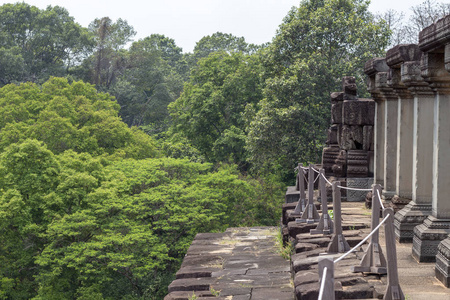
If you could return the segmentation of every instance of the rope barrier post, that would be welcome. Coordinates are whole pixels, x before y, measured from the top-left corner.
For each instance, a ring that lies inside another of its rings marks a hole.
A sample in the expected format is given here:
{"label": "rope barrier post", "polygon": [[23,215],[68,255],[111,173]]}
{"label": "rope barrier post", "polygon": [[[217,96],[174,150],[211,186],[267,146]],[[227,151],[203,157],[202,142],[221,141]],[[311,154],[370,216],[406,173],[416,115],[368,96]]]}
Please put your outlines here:
{"label": "rope barrier post", "polygon": [[324,168],[320,169],[319,178],[319,184],[321,200],[322,214],[318,225],[315,229],[311,229],[309,234],[323,234],[325,235],[333,233],[333,223],[328,213],[327,196],[326,189],[325,172]]}
{"label": "rope barrier post", "polygon": [[[332,259],[324,257],[319,257],[318,261],[319,275],[319,285],[320,287],[318,300],[323,300],[321,299],[330,300],[335,300],[334,281],[334,263]],[[325,276],[323,276],[324,274],[325,272]]]}
{"label": "rope barrier post", "polygon": [[309,165],[308,186],[308,199],[307,204],[299,221],[299,222],[304,223],[311,224],[320,220],[320,217],[315,206],[314,201],[314,172],[312,168],[311,164]]}
{"label": "rope barrier post", "polygon": [[[386,274],[387,271],[386,266],[386,261],[381,248],[379,244],[379,232],[377,231],[372,235],[368,246],[364,254],[359,266],[355,266],[351,267],[351,272],[368,272],[378,274]],[[380,217],[380,213],[381,201],[378,196],[381,189],[381,185],[377,184],[372,185],[372,210],[371,231],[378,226]]]}
{"label": "rope barrier post", "polygon": [[[305,192],[304,175],[303,177],[304,171],[301,165],[302,164],[298,164],[298,168],[297,181],[299,193],[299,201],[298,201],[294,211],[294,214],[299,215],[304,211],[305,207],[306,197]],[[297,218],[296,221],[297,223]]]}
{"label": "rope barrier post", "polygon": [[327,253],[343,253],[351,249],[342,232],[341,204],[341,193],[338,187],[338,182],[336,181],[332,183],[333,197],[333,204],[334,226],[334,233],[329,244],[327,249]]}
{"label": "rope barrier post", "polygon": [[385,208],[383,211],[383,216],[385,217],[389,215],[388,221],[384,223],[385,233],[386,250],[387,260],[388,264],[387,265],[388,272],[387,279],[387,286],[383,300],[404,300],[405,297],[400,287],[398,277],[397,261],[396,248],[396,242],[394,230],[394,211],[390,208]]}

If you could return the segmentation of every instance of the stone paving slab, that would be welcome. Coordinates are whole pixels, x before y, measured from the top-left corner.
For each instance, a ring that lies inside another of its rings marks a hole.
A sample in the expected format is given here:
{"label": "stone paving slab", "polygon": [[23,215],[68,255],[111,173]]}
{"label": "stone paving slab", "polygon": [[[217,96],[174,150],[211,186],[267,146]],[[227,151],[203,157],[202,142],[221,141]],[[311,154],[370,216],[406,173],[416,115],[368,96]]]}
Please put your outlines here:
{"label": "stone paving slab", "polygon": [[230,228],[224,233],[212,233],[198,234],[188,250],[186,256],[180,269],[177,273],[177,278],[169,286],[169,293],[164,300],[186,300],[194,294],[201,299],[254,300],[272,299],[277,300],[294,300],[294,291],[291,278],[290,267],[290,261],[283,259],[277,251],[276,242],[276,235],[279,229],[274,227],[260,227],[256,228]]}

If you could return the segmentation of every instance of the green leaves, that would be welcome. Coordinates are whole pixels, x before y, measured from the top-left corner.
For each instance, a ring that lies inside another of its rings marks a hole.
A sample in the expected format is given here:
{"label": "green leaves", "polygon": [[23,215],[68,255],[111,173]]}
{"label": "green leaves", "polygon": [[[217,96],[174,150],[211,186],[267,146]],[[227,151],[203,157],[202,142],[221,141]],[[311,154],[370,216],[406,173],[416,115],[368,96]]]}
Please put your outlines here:
{"label": "green leaves", "polygon": [[[258,57],[245,55],[238,52],[229,54],[225,52],[215,52],[198,62],[198,67],[192,71],[191,83],[186,84],[180,97],[169,108],[174,123],[172,129],[188,138],[192,145],[196,148],[210,161],[214,162],[230,160],[239,164],[245,169],[245,151],[243,147],[244,121],[242,114],[246,105],[258,102],[262,96],[261,81],[259,76],[261,67]],[[232,142],[229,147],[225,144]]]}
{"label": "green leaves", "polygon": [[5,147],[10,143],[22,141],[26,138],[32,138],[44,142],[49,149],[55,153],[61,153],[67,150],[73,150],[77,152],[86,152],[96,155],[117,155],[121,157],[151,157],[158,154],[153,140],[148,136],[134,129],[128,128],[118,116],[119,105],[109,95],[97,92],[93,86],[80,82],[69,84],[66,79],[58,78],[52,78],[40,88],[34,84],[9,85],[0,89],[0,114],[2,121],[0,121],[1,136],[0,146]]}
{"label": "green leaves", "polygon": [[0,74],[0,80],[3,85],[13,82],[21,82],[30,81],[43,83],[51,76],[61,76],[66,74],[66,70],[74,64],[79,63],[81,58],[92,46],[92,41],[86,29],[77,24],[64,8],[48,6],[44,11],[24,3],[0,5],[0,46],[1,60],[5,60],[6,64],[2,64],[2,70]]}

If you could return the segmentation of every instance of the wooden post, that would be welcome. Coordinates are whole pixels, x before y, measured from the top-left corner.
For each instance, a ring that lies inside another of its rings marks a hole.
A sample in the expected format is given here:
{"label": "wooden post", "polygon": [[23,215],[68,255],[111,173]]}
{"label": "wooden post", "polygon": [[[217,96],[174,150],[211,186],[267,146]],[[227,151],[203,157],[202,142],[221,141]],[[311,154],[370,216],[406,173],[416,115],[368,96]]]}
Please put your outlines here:
{"label": "wooden post", "polygon": [[385,234],[386,251],[387,259],[387,286],[383,300],[404,300],[405,298],[403,293],[399,284],[398,275],[397,263],[396,246],[396,242],[394,230],[394,211],[390,208],[385,208],[383,211],[383,216],[385,217],[389,214],[389,217],[384,224]]}
{"label": "wooden post", "polygon": [[323,277],[324,269],[325,268],[327,268],[327,272],[325,278],[325,284],[322,295],[321,299],[326,300],[334,300],[335,298],[334,283],[334,263],[332,259],[324,257],[319,257],[318,261],[319,273],[319,287],[321,286]]}
{"label": "wooden post", "polygon": [[333,204],[334,226],[334,233],[329,244],[327,249],[327,253],[344,253],[350,249],[350,247],[344,236],[342,232],[341,204],[341,194],[340,189],[338,186],[338,182],[332,182],[333,198]]}
{"label": "wooden post", "polygon": [[303,223],[311,224],[320,220],[320,217],[315,206],[314,201],[314,172],[311,165],[309,165],[308,189],[308,199],[307,204],[300,219],[295,221]]}
{"label": "wooden post", "polygon": [[[383,254],[382,249],[379,244],[379,230],[371,236],[369,244],[364,254],[359,266],[355,266],[351,267],[351,272],[368,272],[378,274],[386,274],[387,271],[386,266],[386,261]],[[380,213],[380,200],[378,196],[380,194],[381,196],[381,187],[378,183],[372,186],[372,210],[371,231],[379,225]]]}
{"label": "wooden post", "polygon": [[321,200],[322,213],[318,226],[314,229],[310,229],[310,234],[323,234],[325,235],[333,233],[333,223],[328,213],[327,197],[326,190],[325,172],[323,168],[321,170],[320,168],[319,179],[319,184]]}
{"label": "wooden post", "polygon": [[297,176],[299,195],[299,201],[298,201],[294,211],[295,216],[296,215],[301,215],[305,208],[306,197],[305,193],[304,176],[304,171],[301,164],[298,164],[298,172]]}

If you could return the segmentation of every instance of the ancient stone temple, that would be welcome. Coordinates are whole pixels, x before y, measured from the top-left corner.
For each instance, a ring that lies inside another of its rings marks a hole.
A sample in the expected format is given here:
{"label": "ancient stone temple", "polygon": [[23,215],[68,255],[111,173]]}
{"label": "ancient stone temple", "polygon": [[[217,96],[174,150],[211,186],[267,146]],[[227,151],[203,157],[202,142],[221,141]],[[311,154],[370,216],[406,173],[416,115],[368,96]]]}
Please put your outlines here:
{"label": "ancient stone temple", "polygon": [[448,288],[450,284],[450,121],[450,15],[419,32],[419,45],[399,45],[389,50],[385,58],[377,58],[366,63],[365,71],[369,78],[369,89],[376,103],[375,118],[375,162],[374,181],[384,187],[383,196],[394,201],[412,201],[395,215],[396,238],[401,242],[412,242],[412,254],[419,262],[436,261],[436,275]]}
{"label": "ancient stone temple", "polygon": [[[331,126],[328,130],[328,138],[322,156],[322,165],[325,170],[326,176],[332,176],[337,178],[350,187],[366,188],[370,186],[372,182],[373,170],[373,154],[374,146],[373,142],[375,102],[370,99],[357,99],[357,89],[354,77],[343,77],[343,92],[336,92],[331,94]],[[347,198],[348,201],[359,201],[364,200],[365,193],[352,191],[348,191]]]}

